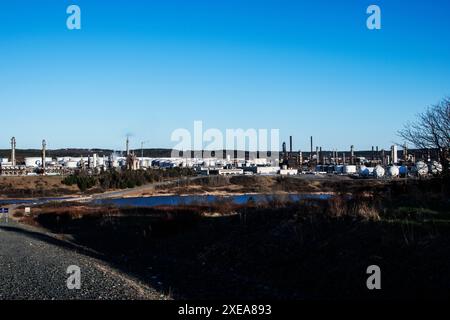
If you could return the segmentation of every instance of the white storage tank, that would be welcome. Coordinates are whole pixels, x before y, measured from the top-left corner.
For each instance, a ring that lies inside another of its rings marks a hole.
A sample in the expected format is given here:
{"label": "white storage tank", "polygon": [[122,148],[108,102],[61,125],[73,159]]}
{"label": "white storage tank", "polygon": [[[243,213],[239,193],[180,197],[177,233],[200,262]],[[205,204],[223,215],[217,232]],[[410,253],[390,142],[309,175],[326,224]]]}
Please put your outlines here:
{"label": "white storage tank", "polygon": [[40,167],[42,163],[42,158],[40,157],[25,157],[25,166],[28,167]]}
{"label": "white storage tank", "polygon": [[357,168],[356,165],[345,165],[344,168],[344,173],[347,174],[354,174],[357,172]]}
{"label": "white storage tank", "polygon": [[428,167],[426,163],[422,161],[418,161],[415,166],[414,169],[415,173],[419,176],[424,176],[428,174]]}
{"label": "white storage tank", "polygon": [[99,157],[98,156],[97,161],[98,166],[104,166],[105,164],[105,158],[103,157]]}
{"label": "white storage tank", "polygon": [[78,167],[78,162],[76,161],[67,161],[66,163],[65,161],[65,165],[67,168],[71,168],[73,169]]}
{"label": "white storage tank", "polygon": [[259,174],[263,174],[261,175],[268,174],[276,174],[280,171],[280,167],[270,166],[258,166],[256,169],[256,173]]}
{"label": "white storage tank", "polygon": [[378,165],[377,165],[373,171],[373,174],[376,178],[380,178],[384,176],[385,174],[385,170],[382,166]]}
{"label": "white storage tank", "polygon": [[433,161],[429,166],[429,171],[433,174],[440,174],[442,171],[442,165],[438,162],[437,161]]}
{"label": "white storage tank", "polygon": [[394,166],[389,167],[388,171],[388,175],[391,177],[398,177],[400,173],[399,167],[398,167],[394,165]]}
{"label": "white storage tank", "polygon": [[[151,165],[151,161],[148,159],[144,159],[140,161],[140,166],[144,168],[146,167],[150,167]],[[100,165],[102,165],[101,163]]]}

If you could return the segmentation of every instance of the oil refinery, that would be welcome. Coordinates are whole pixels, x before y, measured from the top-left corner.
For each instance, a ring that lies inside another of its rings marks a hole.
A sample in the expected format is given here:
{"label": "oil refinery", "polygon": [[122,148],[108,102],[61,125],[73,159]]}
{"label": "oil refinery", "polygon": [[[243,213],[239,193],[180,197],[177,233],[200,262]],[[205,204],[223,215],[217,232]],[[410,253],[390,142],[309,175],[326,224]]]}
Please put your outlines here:
{"label": "oil refinery", "polygon": [[233,156],[238,153],[223,151],[223,157],[211,157],[211,152],[207,152],[210,157],[144,157],[143,142],[141,146],[141,157],[137,156],[138,151],[129,149],[130,142],[128,136],[125,143],[125,150],[101,155],[94,153],[84,156],[60,156],[53,151],[51,157],[47,147],[47,140],[42,140],[40,156],[31,156],[23,157],[22,161],[18,161],[16,152],[17,142],[15,136],[10,139],[10,158],[0,158],[0,176],[52,175],[67,175],[79,171],[83,171],[93,175],[98,174],[106,170],[141,170],[164,169],[178,167],[191,168],[201,175],[300,175],[304,174],[323,175],[347,175],[364,178],[374,178],[421,177],[440,173],[442,169],[434,150],[409,150],[405,143],[400,152],[397,145],[392,145],[388,151],[374,147],[369,151],[357,151],[352,144],[347,151],[339,151],[335,149],[326,152],[321,146],[313,146],[313,136],[310,137],[310,152],[293,151],[293,137],[289,136],[289,150],[283,141],[279,159],[266,158],[261,156],[265,152],[245,153],[245,157],[238,158]]}

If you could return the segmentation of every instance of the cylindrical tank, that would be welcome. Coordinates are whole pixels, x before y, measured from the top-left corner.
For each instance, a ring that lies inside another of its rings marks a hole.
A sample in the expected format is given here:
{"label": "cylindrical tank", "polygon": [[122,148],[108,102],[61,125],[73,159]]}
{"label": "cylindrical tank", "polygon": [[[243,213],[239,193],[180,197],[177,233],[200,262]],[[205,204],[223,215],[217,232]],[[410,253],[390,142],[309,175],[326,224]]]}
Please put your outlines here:
{"label": "cylindrical tank", "polygon": [[97,164],[100,166],[104,166],[105,164],[105,158],[103,157],[97,157]]}
{"label": "cylindrical tank", "polygon": [[344,173],[347,174],[355,174],[357,171],[356,165],[345,165],[344,168]]}
{"label": "cylindrical tank", "polygon": [[429,166],[429,171],[433,174],[440,174],[442,171],[442,165],[438,162],[437,161],[433,161]]}
{"label": "cylindrical tank", "polygon": [[376,178],[380,178],[384,176],[385,174],[385,170],[382,166],[378,165],[374,168],[373,174]]}
{"label": "cylindrical tank", "polygon": [[334,168],[335,172],[339,174],[344,172],[343,171],[344,166],[342,165],[336,165]]}
{"label": "cylindrical tank", "polygon": [[25,166],[28,167],[37,167],[41,166],[42,158],[40,157],[25,157]]}
{"label": "cylindrical tank", "polygon": [[370,173],[369,168],[365,167],[367,166],[361,165],[359,169],[359,175],[364,177],[368,177]]}
{"label": "cylindrical tank", "polygon": [[66,163],[65,161],[65,166],[68,168],[77,168],[78,166],[78,162],[76,161],[67,161]]}
{"label": "cylindrical tank", "polygon": [[399,167],[398,167],[394,165],[394,166],[389,167],[388,171],[388,175],[391,177],[398,177],[400,173]]}
{"label": "cylindrical tank", "polygon": [[399,174],[402,176],[406,176],[408,173],[408,167],[403,165],[404,166],[399,167]]}
{"label": "cylindrical tank", "polygon": [[428,167],[426,163],[422,161],[418,161],[415,166],[415,173],[419,176],[424,176],[428,174]]}

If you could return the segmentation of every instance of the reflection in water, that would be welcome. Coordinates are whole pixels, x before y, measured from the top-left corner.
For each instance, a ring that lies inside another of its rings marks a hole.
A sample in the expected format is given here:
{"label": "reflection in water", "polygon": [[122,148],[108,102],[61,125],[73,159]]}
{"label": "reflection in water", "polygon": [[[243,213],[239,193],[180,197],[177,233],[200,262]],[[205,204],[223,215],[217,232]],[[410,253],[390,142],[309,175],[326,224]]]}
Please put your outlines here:
{"label": "reflection in water", "polygon": [[[93,204],[104,204],[120,206],[131,206],[148,207],[166,205],[186,205],[198,203],[212,203],[220,201],[230,201],[236,204],[244,204],[249,202],[260,203],[266,203],[270,201],[277,200],[279,196],[260,194],[246,194],[242,195],[223,196],[207,195],[193,195],[181,196],[177,195],[165,196],[138,197],[128,198],[106,199],[93,200]],[[287,194],[281,196],[281,200],[295,202],[306,199],[328,199],[331,195],[317,194]]]}
{"label": "reflection in water", "polygon": [[[182,196],[178,195],[162,196],[138,197],[107,199],[97,199],[92,201],[91,203],[99,205],[110,205],[131,207],[135,206],[144,207],[149,207],[167,205],[171,206],[182,205],[186,205],[198,203],[212,203],[220,201],[230,201],[236,204],[244,204],[249,202],[256,203],[266,203],[275,200],[280,200],[284,202],[290,201],[295,202],[307,199],[327,199],[331,196],[327,194],[288,194],[280,195],[258,194],[244,194],[242,195],[219,196],[211,195],[188,195]],[[0,205],[43,204],[47,202],[67,200],[71,198],[47,198],[43,199],[12,199],[0,200]]]}

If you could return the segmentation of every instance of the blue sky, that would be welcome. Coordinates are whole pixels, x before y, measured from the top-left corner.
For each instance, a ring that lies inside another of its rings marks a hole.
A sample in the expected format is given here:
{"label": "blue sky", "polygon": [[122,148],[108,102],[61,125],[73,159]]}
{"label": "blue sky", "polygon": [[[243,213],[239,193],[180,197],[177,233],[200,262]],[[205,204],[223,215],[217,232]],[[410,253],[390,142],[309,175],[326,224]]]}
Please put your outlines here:
{"label": "blue sky", "polygon": [[[147,147],[172,147],[171,132],[178,128],[193,129],[193,120],[202,120],[205,128],[279,128],[282,140],[294,135],[294,149],[309,150],[309,135],[315,136],[315,143],[326,148],[348,149],[351,143],[358,149],[368,149],[374,144],[385,148],[398,139],[396,131],[417,113],[450,93],[450,2],[445,0],[427,1],[371,0],[326,1],[246,0],[83,1],[18,0],[0,2],[0,107],[1,113],[0,148],[8,148],[10,136],[16,136],[18,148],[37,148],[43,138],[47,139],[49,148],[82,147],[123,148],[125,135],[131,133],[132,147],[139,147],[140,141],[151,140]],[[371,4],[378,4],[382,11],[382,30],[371,31],[366,28],[366,8]],[[82,12],[82,30],[66,29],[66,7],[71,4],[79,5]]]}

